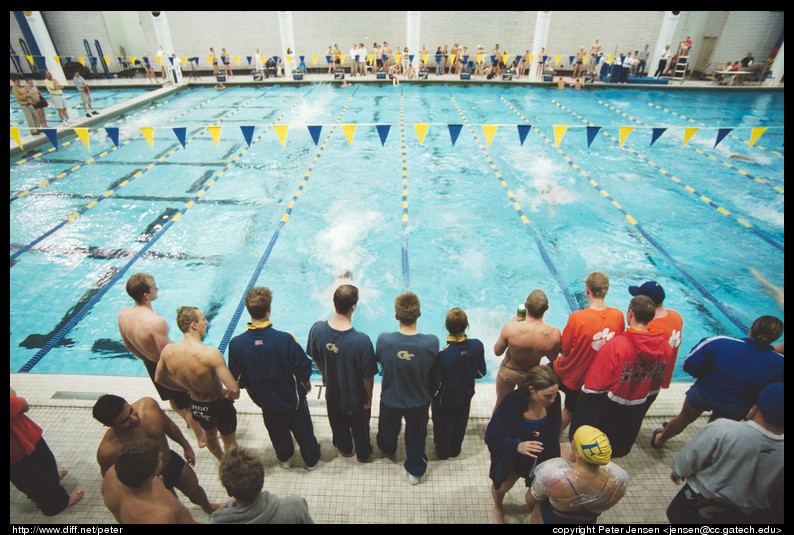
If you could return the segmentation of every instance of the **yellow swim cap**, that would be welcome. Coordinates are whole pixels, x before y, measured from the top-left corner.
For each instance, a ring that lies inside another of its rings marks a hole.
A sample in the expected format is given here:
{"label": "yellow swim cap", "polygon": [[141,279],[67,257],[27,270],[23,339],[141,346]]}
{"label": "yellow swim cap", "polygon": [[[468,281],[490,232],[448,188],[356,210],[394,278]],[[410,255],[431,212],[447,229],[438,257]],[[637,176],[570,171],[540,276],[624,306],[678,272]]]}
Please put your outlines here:
{"label": "yellow swim cap", "polygon": [[578,428],[575,433],[573,439],[579,454],[585,461],[591,464],[601,465],[605,465],[610,462],[612,451],[611,445],[607,436],[601,431],[591,426],[586,425]]}

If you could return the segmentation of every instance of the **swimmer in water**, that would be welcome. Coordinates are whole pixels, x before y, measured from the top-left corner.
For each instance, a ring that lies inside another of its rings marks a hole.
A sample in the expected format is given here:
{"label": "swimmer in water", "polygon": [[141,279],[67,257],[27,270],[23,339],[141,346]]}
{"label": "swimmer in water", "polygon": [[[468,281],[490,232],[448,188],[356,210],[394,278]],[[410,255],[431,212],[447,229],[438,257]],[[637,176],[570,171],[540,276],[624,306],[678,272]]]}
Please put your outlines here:
{"label": "swimmer in water", "polygon": [[731,158],[743,160],[750,160],[750,158],[746,156],[738,154],[731,154],[730,157]]}
{"label": "swimmer in water", "polygon": [[750,266],[749,270],[759,281],[762,284],[764,291],[775,299],[779,308],[784,311],[784,290],[776,286],[770,282],[754,269]]}

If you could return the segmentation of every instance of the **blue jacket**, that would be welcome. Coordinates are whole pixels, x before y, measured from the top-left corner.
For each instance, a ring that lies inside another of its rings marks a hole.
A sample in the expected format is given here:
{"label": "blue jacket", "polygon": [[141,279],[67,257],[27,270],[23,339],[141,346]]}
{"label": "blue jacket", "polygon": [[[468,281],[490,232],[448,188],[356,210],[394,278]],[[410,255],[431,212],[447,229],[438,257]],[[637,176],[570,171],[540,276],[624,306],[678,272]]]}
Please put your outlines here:
{"label": "blue jacket", "polygon": [[771,383],[784,382],[784,357],[773,350],[770,346],[762,347],[750,338],[737,339],[723,336],[702,339],[684,359],[682,366],[684,371],[697,379],[696,384],[707,393],[725,405],[735,407],[746,413],[756,401],[762,389]]}
{"label": "blue jacket", "polygon": [[[497,407],[486,430],[485,441],[490,452],[491,462],[489,477],[493,480],[494,488],[498,489],[507,478],[511,467],[515,470],[516,474],[527,479],[527,487],[531,484],[531,474],[533,467],[547,460],[560,456],[559,436],[561,429],[561,408],[560,395],[558,394],[553,404],[548,408],[545,422],[536,435],[526,429],[524,423],[521,391],[514,390],[504,398]],[[543,451],[535,458],[517,453],[518,443],[534,439],[543,443]]]}
{"label": "blue jacket", "polygon": [[312,371],[311,361],[292,334],[274,329],[269,322],[255,329],[249,324],[247,331],[233,338],[229,345],[229,369],[240,385],[245,388],[256,405],[265,410],[274,411],[295,410],[308,392],[303,385],[310,380]]}
{"label": "blue jacket", "polygon": [[476,339],[467,339],[456,341],[448,337],[448,343],[439,353],[435,381],[439,386],[434,398],[440,407],[451,408],[458,408],[468,404],[475,392],[475,379],[484,377],[486,370],[484,355],[484,348],[482,342]]}

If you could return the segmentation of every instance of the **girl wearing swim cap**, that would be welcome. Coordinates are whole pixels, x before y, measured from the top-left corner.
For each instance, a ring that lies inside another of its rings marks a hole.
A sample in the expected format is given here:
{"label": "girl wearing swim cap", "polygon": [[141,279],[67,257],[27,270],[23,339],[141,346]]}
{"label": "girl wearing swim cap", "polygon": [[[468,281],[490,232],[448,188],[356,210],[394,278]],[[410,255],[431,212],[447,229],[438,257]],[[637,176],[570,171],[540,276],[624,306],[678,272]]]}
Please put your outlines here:
{"label": "girl wearing swim cap", "polygon": [[[543,523],[595,523],[599,515],[617,503],[623,497],[629,476],[622,468],[610,462],[612,451],[608,437],[600,430],[590,426],[580,426],[575,433],[571,446],[571,453],[576,456],[574,461],[562,458],[552,459],[541,464],[536,468],[531,489],[527,496],[527,503],[534,509],[538,504]],[[536,516],[538,511],[533,512]]]}

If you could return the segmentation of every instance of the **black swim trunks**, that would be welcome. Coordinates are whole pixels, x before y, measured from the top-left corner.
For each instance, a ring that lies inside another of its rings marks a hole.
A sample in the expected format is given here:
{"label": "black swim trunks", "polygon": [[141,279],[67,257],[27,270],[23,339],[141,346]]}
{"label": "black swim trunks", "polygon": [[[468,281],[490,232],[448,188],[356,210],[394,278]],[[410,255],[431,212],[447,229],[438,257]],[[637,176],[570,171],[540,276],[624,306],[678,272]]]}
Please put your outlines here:
{"label": "black swim trunks", "polygon": [[172,490],[179,479],[186,462],[181,456],[172,450],[170,450],[170,458],[167,471],[162,474],[163,478],[163,484],[167,489]]}
{"label": "black swim trunks", "polygon": [[157,364],[147,359],[148,360],[143,360],[144,365],[161,400],[166,401],[173,401],[178,409],[181,410],[190,406],[190,401],[188,393],[183,391],[172,390],[157,383],[154,380]]}
{"label": "black swim trunks", "polygon": [[190,401],[191,410],[193,417],[205,431],[211,430],[216,427],[221,435],[230,435],[236,431],[237,423],[237,415],[232,401],[226,398],[222,398],[217,400],[209,402],[198,402],[192,399]]}

